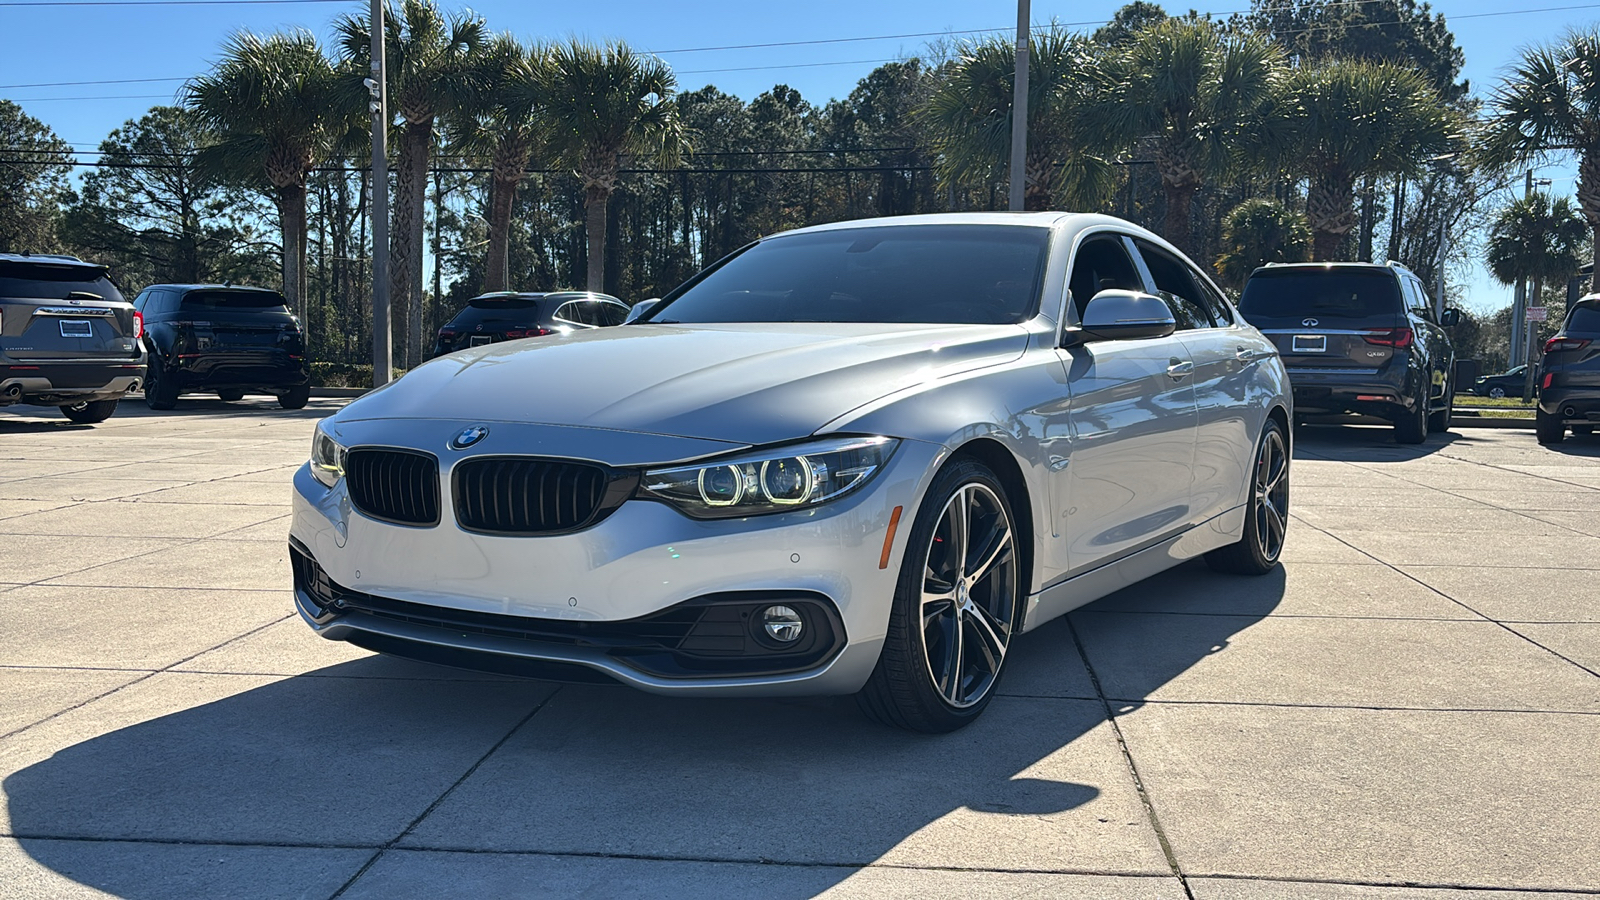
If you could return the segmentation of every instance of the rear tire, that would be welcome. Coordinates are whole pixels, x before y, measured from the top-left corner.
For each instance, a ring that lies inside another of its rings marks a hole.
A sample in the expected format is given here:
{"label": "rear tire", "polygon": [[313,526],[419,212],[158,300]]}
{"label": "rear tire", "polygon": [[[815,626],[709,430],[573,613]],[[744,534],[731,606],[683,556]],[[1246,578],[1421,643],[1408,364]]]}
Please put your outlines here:
{"label": "rear tire", "polygon": [[1455,391],[1453,383],[1447,385],[1447,389],[1443,398],[1443,407],[1430,414],[1428,424],[1430,432],[1441,433],[1449,431],[1452,414]]}
{"label": "rear tire", "polygon": [[1425,443],[1428,434],[1429,416],[1427,409],[1427,390],[1425,386],[1415,401],[1415,408],[1408,412],[1404,412],[1393,424],[1396,443],[1413,445]]}
{"label": "rear tire", "polygon": [[1234,574],[1259,576],[1272,571],[1278,564],[1284,544],[1288,519],[1290,459],[1287,440],[1282,425],[1275,419],[1269,419],[1259,442],[1251,479],[1243,533],[1240,541],[1209,552],[1204,557],[1207,564],[1216,571]]}
{"label": "rear tire", "polygon": [[152,410],[169,410],[174,409],[179,392],[164,371],[164,367],[157,358],[152,355],[148,365],[146,382],[144,392],[146,404]]}
{"label": "rear tire", "polygon": [[960,459],[940,472],[924,497],[907,540],[882,652],[871,676],[856,698],[867,716],[893,726],[926,733],[948,733],[969,724],[983,712],[998,686],[1012,635],[1019,629],[1024,585],[1012,508],[1003,486],[988,467],[973,459]]}
{"label": "rear tire", "polygon": [[281,408],[288,410],[297,410],[306,406],[309,399],[309,384],[295,387],[286,388],[278,397]]}
{"label": "rear tire", "polygon": [[1551,445],[1561,443],[1565,436],[1566,427],[1561,417],[1548,414],[1540,409],[1536,411],[1535,428],[1536,438],[1539,443],[1545,445]]}
{"label": "rear tire", "polygon": [[118,406],[119,400],[115,398],[60,406],[62,413],[71,421],[78,424],[94,424],[104,421],[112,415]]}
{"label": "rear tire", "polygon": [[244,395],[243,390],[218,390],[218,395],[219,399],[225,402],[236,402],[242,399]]}

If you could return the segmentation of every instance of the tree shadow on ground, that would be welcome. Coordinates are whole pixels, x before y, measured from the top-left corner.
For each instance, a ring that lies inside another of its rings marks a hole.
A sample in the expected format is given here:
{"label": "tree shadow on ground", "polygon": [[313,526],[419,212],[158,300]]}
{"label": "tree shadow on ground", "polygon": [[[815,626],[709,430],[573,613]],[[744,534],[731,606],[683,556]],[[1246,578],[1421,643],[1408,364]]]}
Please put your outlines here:
{"label": "tree shadow on ground", "polygon": [[[1225,651],[1232,636],[1270,613],[1284,593],[1282,572],[1256,579],[1217,575],[1192,562],[1017,638],[1001,693],[977,723],[955,734],[923,737],[864,721],[848,697],[773,701],[662,698],[619,688],[467,679],[447,671],[374,656],[267,683],[241,676],[183,677],[196,705],[80,740],[71,730],[100,728],[94,717],[139,719],[146,703],[170,702],[158,678],[12,738],[10,756],[29,751],[40,757],[4,779],[11,832],[37,863],[93,888],[133,899],[202,896],[230,864],[237,896],[270,895],[279,882],[262,874],[263,861],[221,848],[203,864],[173,865],[172,843],[375,849],[405,833],[401,847],[859,866],[883,859],[906,864],[984,868],[1161,873],[1165,866],[1077,646],[1080,640],[1119,715],[1209,655]],[[768,897],[813,896],[819,868],[785,890],[762,889]],[[1123,613],[1185,609],[1190,597],[1206,615],[1146,616]],[[304,854],[286,854],[276,866],[304,865]]]}

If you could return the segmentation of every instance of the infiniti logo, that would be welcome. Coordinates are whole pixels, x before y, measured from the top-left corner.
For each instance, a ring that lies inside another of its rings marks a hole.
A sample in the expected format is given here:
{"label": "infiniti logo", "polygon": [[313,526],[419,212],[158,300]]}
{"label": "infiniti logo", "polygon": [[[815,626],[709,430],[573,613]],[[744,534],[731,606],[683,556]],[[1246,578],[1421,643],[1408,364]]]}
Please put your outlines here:
{"label": "infiniti logo", "polygon": [[1315,327],[1319,324],[1319,320],[1315,318],[1307,318],[1302,320],[1301,324],[1305,327]]}
{"label": "infiniti logo", "polygon": [[479,424],[464,429],[450,441],[450,447],[459,450],[466,449],[480,442],[489,432],[488,426]]}

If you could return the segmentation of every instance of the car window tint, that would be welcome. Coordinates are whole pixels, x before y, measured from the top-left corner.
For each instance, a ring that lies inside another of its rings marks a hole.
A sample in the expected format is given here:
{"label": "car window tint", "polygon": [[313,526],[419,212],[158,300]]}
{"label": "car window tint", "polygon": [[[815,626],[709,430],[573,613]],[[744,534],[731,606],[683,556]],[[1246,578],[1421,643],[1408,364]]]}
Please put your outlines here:
{"label": "car window tint", "polygon": [[66,300],[73,294],[85,295],[75,299],[99,299],[122,302],[123,296],[107,276],[104,267],[84,264],[58,264],[12,261],[0,261],[0,296],[23,299]]}
{"label": "car window tint", "polygon": [[561,305],[554,313],[554,318],[568,324],[591,324],[587,318],[586,301],[570,301]]}
{"label": "car window tint", "polygon": [[153,292],[147,289],[136,296],[133,302],[134,308],[142,313],[145,311],[145,307]]}
{"label": "car window tint", "polygon": [[1214,327],[1216,322],[1195,279],[1185,264],[1177,258],[1146,241],[1136,239],[1136,244],[1155,282],[1158,292],[1172,309],[1179,330],[1185,330]]}
{"label": "car window tint", "polygon": [[1575,306],[1570,313],[1564,330],[1567,335],[1600,335],[1600,305],[1591,305],[1586,304]]}
{"label": "car window tint", "polygon": [[1269,267],[1254,273],[1247,282],[1239,303],[1240,312],[1252,323],[1257,324],[1275,319],[1292,319],[1297,322],[1307,316],[1323,319],[1363,319],[1376,316],[1393,317],[1403,310],[1398,281],[1389,270],[1378,268],[1352,268],[1344,269]]}
{"label": "car window tint", "polygon": [[469,330],[481,325],[495,327],[531,327],[538,322],[539,299],[509,297],[505,298],[474,298],[449,323],[451,327]]}
{"label": "car window tint", "polygon": [[1428,308],[1426,294],[1418,280],[1411,277],[1402,278],[1407,304],[1411,311],[1420,315],[1426,315]]}
{"label": "car window tint", "polygon": [[282,295],[268,291],[233,291],[197,290],[183,294],[180,309],[186,312],[200,312],[218,310],[238,312],[275,313],[287,314],[286,302]]}
{"label": "car window tint", "polygon": [[794,322],[999,324],[1024,322],[1036,313],[1050,231],[1045,228],[1004,225],[961,225],[949,224],[834,229],[782,236],[762,241],[729,260],[649,314],[651,322]]}
{"label": "car window tint", "polygon": [[1142,291],[1144,287],[1141,279],[1119,236],[1106,235],[1087,238],[1077,249],[1068,285],[1073,304],[1080,320],[1090,299],[1102,290],[1112,289]]}
{"label": "car window tint", "polygon": [[622,324],[627,316],[628,308],[617,303],[606,301],[598,301],[595,307],[596,323],[603,326],[613,326]]}

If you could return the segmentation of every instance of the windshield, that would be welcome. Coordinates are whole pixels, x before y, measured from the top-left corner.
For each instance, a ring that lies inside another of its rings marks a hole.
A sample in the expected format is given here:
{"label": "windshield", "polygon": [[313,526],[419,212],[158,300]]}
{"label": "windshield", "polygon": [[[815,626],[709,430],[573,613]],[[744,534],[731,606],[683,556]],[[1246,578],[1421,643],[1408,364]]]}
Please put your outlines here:
{"label": "windshield", "polygon": [[996,324],[1024,322],[1036,313],[1049,233],[1045,228],[989,225],[919,225],[845,229],[787,236],[764,241],[740,254],[644,317],[646,321],[674,323],[783,322]]}
{"label": "windshield", "polygon": [[232,291],[198,290],[183,294],[180,308],[185,311],[227,310],[232,311],[254,311],[287,313],[285,299],[277,293],[266,291]]}
{"label": "windshield", "polygon": [[1397,314],[1401,311],[1400,297],[1395,276],[1383,269],[1295,269],[1273,271],[1269,269],[1250,276],[1240,300],[1239,309],[1250,320],[1312,316],[1339,318],[1360,318]]}
{"label": "windshield", "polygon": [[124,299],[118,290],[107,278],[105,269],[99,266],[8,261],[0,261],[0,297],[23,299],[67,300],[70,295],[78,294],[71,299],[120,301]]}

